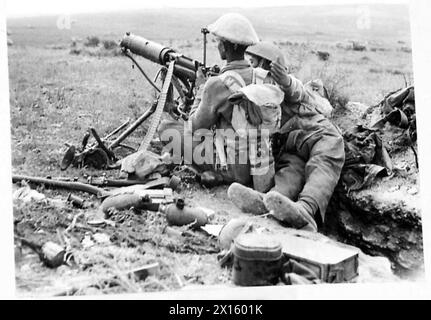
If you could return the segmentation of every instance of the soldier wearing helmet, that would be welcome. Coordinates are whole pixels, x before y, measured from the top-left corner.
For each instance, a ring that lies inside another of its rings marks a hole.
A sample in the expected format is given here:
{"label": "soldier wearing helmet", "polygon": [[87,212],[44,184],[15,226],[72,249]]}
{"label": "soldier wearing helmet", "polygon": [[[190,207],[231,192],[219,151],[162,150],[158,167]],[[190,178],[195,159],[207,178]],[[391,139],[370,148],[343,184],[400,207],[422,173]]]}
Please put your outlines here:
{"label": "soldier wearing helmet", "polygon": [[[241,14],[229,13],[223,15],[206,29],[217,39],[217,48],[221,59],[226,62],[219,75],[206,78],[202,70],[198,70],[195,85],[197,90],[194,103],[191,109],[187,127],[184,131],[184,138],[182,154],[186,163],[192,163],[201,171],[213,171],[215,162],[212,154],[204,164],[197,164],[193,155],[195,151],[203,144],[189,137],[196,137],[197,133],[205,131],[200,129],[222,129],[227,131],[232,129],[233,108],[229,98],[233,93],[225,81],[232,80],[242,82],[245,86],[254,83],[254,70],[245,58],[245,52],[248,46],[258,43],[259,39],[250,21]],[[250,163],[236,163],[232,165],[227,165],[227,170],[219,170],[217,180],[222,180],[229,183],[236,181],[244,185],[251,185],[252,181]],[[159,127],[159,133],[168,129],[175,129],[179,131],[183,129],[181,123],[164,122]],[[233,72],[239,79],[226,77]],[[191,146],[184,142],[192,141]],[[216,140],[215,144],[216,150],[218,145]],[[190,148],[194,152],[187,152]],[[220,158],[218,152],[216,157]]]}
{"label": "soldier wearing helmet", "polygon": [[[196,83],[198,90],[196,96],[195,103],[191,111],[189,122],[191,122],[192,132],[196,132],[196,130],[214,128],[227,130],[232,129],[233,108],[228,98],[234,93],[227,85],[226,75],[233,72],[241,78],[238,80],[246,85],[252,84],[254,71],[245,57],[245,52],[248,46],[258,43],[259,39],[253,27],[248,19],[241,15],[236,13],[229,13],[222,16],[216,21],[208,27],[209,32],[216,37],[220,58],[226,62],[219,75],[207,79],[200,70],[198,71]],[[227,172],[221,172],[226,182],[232,182],[236,181],[246,185],[250,185],[252,180],[250,173],[250,164],[235,163],[235,165],[229,165]]]}
{"label": "soldier wearing helmet", "polygon": [[[271,191],[267,193],[259,192],[246,186],[251,185],[250,164],[232,166],[224,177],[226,182],[233,182],[228,190],[228,195],[232,202],[245,212],[259,214],[270,211],[276,218],[295,228],[317,231],[316,219],[323,221],[327,205],[339,178],[344,162],[344,143],[339,131],[323,116],[314,112],[303,112],[309,101],[306,90],[301,81],[288,74],[284,62],[283,56],[276,54],[277,58],[272,58],[268,70],[260,73],[262,83],[277,83],[284,93],[284,97],[281,103],[282,111],[280,134],[281,147],[276,157],[275,166],[276,170]],[[206,79],[202,72],[198,72],[196,83],[198,90],[189,120],[192,134],[200,129],[209,129],[213,128],[226,129],[233,128],[233,107],[229,100],[232,94],[224,76],[232,71],[240,77],[245,85],[255,83],[254,70],[245,59],[245,52],[249,47],[258,43],[259,39],[250,22],[240,14],[225,14],[207,28],[218,40],[218,49],[221,59],[226,60],[226,64],[221,70],[220,75]]]}
{"label": "soldier wearing helmet", "polygon": [[[218,49],[221,59],[226,60],[226,64],[222,69],[220,75],[205,80],[200,73],[196,84],[201,86],[191,113],[190,121],[192,122],[193,131],[203,128],[210,128],[214,126],[218,128],[232,128],[233,113],[229,98],[232,93],[223,80],[224,73],[233,71],[241,76],[246,85],[253,83],[277,83],[284,93],[284,100],[283,104],[288,105],[298,104],[305,97],[305,91],[301,82],[292,76],[287,74],[283,55],[279,52],[268,52],[267,58],[272,60],[267,71],[259,68],[257,74],[245,59],[245,53],[259,43],[258,37],[249,21],[244,17],[238,14],[225,14],[207,28],[218,39]],[[304,187],[305,174],[301,175],[299,180],[288,180],[283,172],[279,175],[275,172],[275,187],[273,181],[272,186],[274,191],[267,193],[272,197],[266,202],[266,195],[246,186],[251,184],[249,166],[235,165],[230,182],[235,182],[229,187],[228,194],[234,203],[244,211],[249,212],[261,213],[268,211],[267,206],[279,202],[274,195],[281,197],[283,201],[287,202],[287,206],[280,208],[270,208],[275,212],[275,216],[281,220],[289,221],[292,227],[309,229],[310,230],[317,231],[314,215],[319,209],[315,203],[314,194],[304,193],[304,200],[298,198],[298,189]],[[287,119],[293,116],[292,111],[288,110],[281,122],[286,123]],[[279,162],[276,166],[285,167],[289,164]],[[290,185],[294,185],[296,195],[291,192]],[[294,203],[289,198],[300,201]],[[247,200],[251,198],[245,194],[251,195],[252,201]]]}
{"label": "soldier wearing helmet", "polygon": [[[344,141],[338,129],[316,107],[316,96],[309,87],[288,73],[283,53],[278,47],[268,42],[259,42],[258,44],[248,47],[246,52],[251,57],[250,61],[253,67],[266,69],[271,79],[277,83],[283,90],[285,94],[282,109],[281,129],[276,140],[279,152],[275,155],[276,171],[274,179],[275,184],[271,191],[264,195],[234,182],[230,187],[227,194],[238,207],[247,212],[262,213],[269,210],[277,218],[286,222],[291,226],[316,231],[319,224],[324,222],[326,208],[339,179],[344,162]],[[250,202],[251,197],[259,199],[263,206],[256,205],[256,201]]]}

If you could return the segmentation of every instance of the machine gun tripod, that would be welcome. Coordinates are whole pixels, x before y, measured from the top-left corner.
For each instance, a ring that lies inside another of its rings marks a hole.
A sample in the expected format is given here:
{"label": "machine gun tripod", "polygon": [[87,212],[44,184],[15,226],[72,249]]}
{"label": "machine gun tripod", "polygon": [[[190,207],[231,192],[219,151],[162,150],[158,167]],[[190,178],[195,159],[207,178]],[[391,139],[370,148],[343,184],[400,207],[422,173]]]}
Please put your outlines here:
{"label": "machine gun tripod", "polygon": [[[100,137],[94,128],[89,128],[82,141],[80,148],[67,144],[68,148],[61,163],[61,169],[65,170],[71,165],[79,167],[90,166],[99,169],[113,169],[119,167],[118,159],[114,152],[116,148],[123,147],[135,152],[135,148],[123,144],[122,142],[153,114],[153,119],[144,139],[138,150],[145,151],[148,147],[158,127],[163,111],[167,112],[175,119],[188,119],[188,115],[195,98],[194,92],[197,68],[203,68],[206,73],[213,74],[219,73],[218,67],[207,68],[201,63],[176,52],[172,49],[138,36],[127,33],[123,38],[120,44],[123,54],[132,60],[135,65],[158,94],[156,100],[151,107],[128,127],[129,121],[127,121],[103,138]],[[141,56],[162,66],[156,75],[154,80],[151,80],[136,60],[132,54]],[[163,82],[161,89],[155,84],[159,76]],[[97,141],[89,146],[87,142],[91,135]],[[115,140],[110,139],[122,131],[122,132]],[[174,100],[174,88],[178,96]]]}

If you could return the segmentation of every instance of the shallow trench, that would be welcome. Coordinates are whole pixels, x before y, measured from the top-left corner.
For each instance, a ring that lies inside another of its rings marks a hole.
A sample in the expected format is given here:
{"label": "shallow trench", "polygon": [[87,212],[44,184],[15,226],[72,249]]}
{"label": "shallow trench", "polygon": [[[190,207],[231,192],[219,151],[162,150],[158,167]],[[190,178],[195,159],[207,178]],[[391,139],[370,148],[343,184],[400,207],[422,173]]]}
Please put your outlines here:
{"label": "shallow trench", "polygon": [[324,233],[336,238],[340,241],[360,248],[364,253],[374,256],[384,256],[389,259],[395,274],[405,279],[424,272],[424,265],[422,231],[421,217],[416,209],[408,206],[401,200],[396,203],[377,202],[372,195],[354,194],[346,194],[342,192],[336,191],[331,202],[327,221],[325,225]]}

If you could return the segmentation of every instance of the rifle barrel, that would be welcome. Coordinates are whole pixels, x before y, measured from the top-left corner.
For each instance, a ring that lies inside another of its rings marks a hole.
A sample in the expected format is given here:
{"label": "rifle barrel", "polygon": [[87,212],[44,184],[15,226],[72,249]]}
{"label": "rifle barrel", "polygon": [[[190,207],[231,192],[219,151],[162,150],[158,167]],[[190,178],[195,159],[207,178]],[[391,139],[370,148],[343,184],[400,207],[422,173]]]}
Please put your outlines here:
{"label": "rifle barrel", "polygon": [[61,181],[43,178],[27,176],[19,175],[12,175],[12,182],[15,183],[23,181],[26,181],[37,184],[42,184],[46,186],[54,187],[59,188],[70,190],[76,190],[86,192],[92,194],[94,194],[99,197],[100,197],[107,192],[100,188],[90,185],[78,182]]}

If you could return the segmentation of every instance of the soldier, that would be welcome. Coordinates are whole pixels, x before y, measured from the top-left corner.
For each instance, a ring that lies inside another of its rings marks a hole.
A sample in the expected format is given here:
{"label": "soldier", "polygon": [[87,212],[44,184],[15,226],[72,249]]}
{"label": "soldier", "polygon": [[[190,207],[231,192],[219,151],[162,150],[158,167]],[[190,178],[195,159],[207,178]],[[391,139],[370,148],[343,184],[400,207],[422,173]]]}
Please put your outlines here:
{"label": "soldier", "polygon": [[260,41],[260,42],[254,45],[247,48],[246,53],[250,58],[250,63],[253,68],[259,67],[269,71],[270,70],[272,61],[277,61],[279,58],[279,63],[286,67],[286,63],[282,52],[279,47],[269,42],[264,41]]}
{"label": "soldier", "polygon": [[[218,42],[218,50],[222,60],[226,60],[226,64],[221,70],[220,75],[206,78],[200,69],[197,74],[196,86],[197,90],[195,101],[191,111],[188,123],[190,130],[184,130],[184,140],[193,141],[192,149],[195,150],[198,146],[200,141],[196,142],[195,139],[187,138],[202,129],[235,130],[233,123],[243,122],[247,119],[240,119],[235,112],[235,108],[229,99],[236,92],[233,87],[240,88],[253,83],[269,84],[264,93],[268,95],[270,100],[283,96],[283,92],[276,86],[269,83],[270,79],[267,71],[259,72],[253,69],[245,58],[245,51],[248,46],[258,43],[259,39],[252,25],[244,16],[234,13],[230,13],[222,16],[214,23],[208,26],[208,30],[215,36]],[[227,164],[227,170],[220,170],[216,173],[222,176],[222,181],[230,183],[236,181],[244,185],[249,185],[253,183],[252,170],[250,161],[239,163],[234,159]],[[195,159],[187,159],[190,152],[182,151],[183,156],[189,163],[191,162],[202,171],[208,171],[212,169],[215,161],[197,164]],[[159,131],[176,127],[179,131],[182,124],[169,122],[161,124]],[[273,181],[274,172],[273,161],[269,160],[268,167],[272,166],[272,177],[270,168],[268,169],[266,180]],[[217,155],[221,159],[224,152],[217,148],[217,140],[216,142]],[[232,157],[239,158],[237,151]],[[183,142],[184,149],[190,146]],[[278,115],[281,119],[281,109]],[[226,153],[228,158],[232,153]],[[269,187],[261,191],[268,191]],[[260,178],[264,179],[265,173]],[[252,117],[248,113],[247,118]]]}
{"label": "soldier", "polygon": [[282,119],[279,140],[279,152],[275,156],[276,171],[274,188],[266,195],[236,183],[232,184],[228,191],[229,198],[240,208],[244,211],[259,214],[269,211],[278,219],[285,222],[292,227],[313,231],[317,231],[317,223],[321,224],[324,220],[327,206],[335,187],[338,182],[344,162],[344,142],[340,132],[330,121],[312,106],[315,96],[302,83],[287,72],[281,50],[269,43],[262,42],[248,48],[247,53],[251,54],[256,66],[261,66],[268,69],[272,77],[285,93],[285,98],[282,104]]}
{"label": "soldier", "polygon": [[[220,57],[227,62],[220,75],[206,79],[202,72],[198,72],[196,83],[198,90],[189,121],[191,128],[189,135],[201,129],[210,129],[214,127],[221,129],[232,129],[234,120],[232,103],[228,99],[233,95],[229,83],[236,80],[225,76],[232,70],[239,75],[244,85],[248,85],[257,81],[264,83],[277,83],[284,93],[284,100],[280,102],[282,107],[280,137],[281,147],[276,157],[274,181],[272,190],[265,194],[248,187],[252,182],[250,171],[250,163],[231,165],[224,176],[226,182],[233,182],[228,190],[228,195],[234,204],[245,212],[260,214],[270,211],[278,219],[295,228],[317,231],[317,221],[323,221],[327,205],[340,175],[344,162],[344,144],[340,133],[326,118],[310,107],[310,96],[300,81],[288,73],[281,56],[270,64],[269,71],[255,72],[245,58],[245,52],[249,46],[258,43],[259,39],[250,22],[240,14],[225,14],[207,28],[217,38]],[[206,166],[200,166],[201,170]]]}

